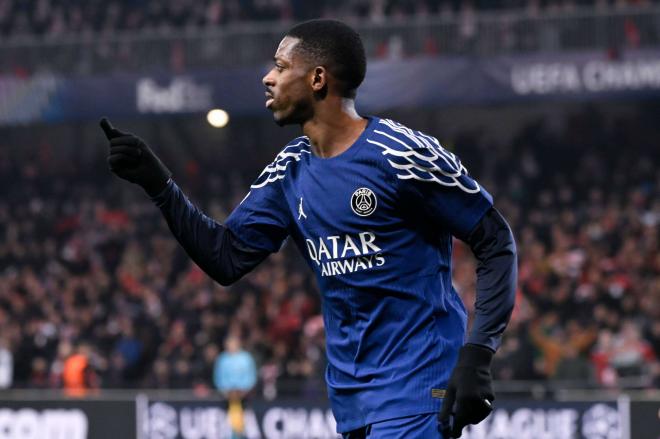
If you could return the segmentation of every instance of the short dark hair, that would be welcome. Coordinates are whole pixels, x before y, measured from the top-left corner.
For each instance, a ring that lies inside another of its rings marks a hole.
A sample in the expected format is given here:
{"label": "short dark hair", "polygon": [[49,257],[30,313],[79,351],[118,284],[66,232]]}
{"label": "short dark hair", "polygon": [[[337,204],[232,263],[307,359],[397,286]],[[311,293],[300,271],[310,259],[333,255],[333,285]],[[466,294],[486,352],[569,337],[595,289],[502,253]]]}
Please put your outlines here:
{"label": "short dark hair", "polygon": [[355,98],[357,89],[364,79],[366,71],[366,55],[360,36],[354,29],[340,21],[325,19],[315,19],[298,24],[289,30],[285,35],[302,40],[294,49],[300,53],[310,61],[326,67],[330,73],[342,83],[343,87],[341,91],[343,97]]}

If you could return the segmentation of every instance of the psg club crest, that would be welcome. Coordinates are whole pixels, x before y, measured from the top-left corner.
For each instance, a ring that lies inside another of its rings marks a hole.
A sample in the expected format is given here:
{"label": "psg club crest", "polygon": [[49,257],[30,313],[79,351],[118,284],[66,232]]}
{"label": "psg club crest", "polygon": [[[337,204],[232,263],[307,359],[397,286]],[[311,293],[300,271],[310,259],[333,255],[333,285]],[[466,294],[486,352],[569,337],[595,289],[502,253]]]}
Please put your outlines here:
{"label": "psg club crest", "polygon": [[377,200],[374,192],[370,189],[362,187],[364,188],[359,188],[352,194],[351,201],[351,206],[353,211],[358,215],[363,217],[367,216],[371,214],[375,211],[377,204]]}

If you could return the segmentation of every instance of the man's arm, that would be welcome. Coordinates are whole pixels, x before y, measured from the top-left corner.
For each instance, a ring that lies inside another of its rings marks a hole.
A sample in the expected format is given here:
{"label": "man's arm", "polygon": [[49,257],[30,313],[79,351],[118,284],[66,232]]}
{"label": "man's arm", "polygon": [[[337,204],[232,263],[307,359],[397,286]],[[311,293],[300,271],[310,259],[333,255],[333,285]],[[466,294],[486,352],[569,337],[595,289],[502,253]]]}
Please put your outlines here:
{"label": "man's arm", "polygon": [[254,268],[268,256],[269,252],[251,248],[243,243],[225,226],[215,221],[206,215],[193,205],[177,185],[170,179],[165,189],[151,200],[161,209],[170,229],[177,240],[197,265],[212,278],[222,285],[230,285]]}
{"label": "man's arm", "polygon": [[494,352],[500,345],[501,336],[509,320],[514,304],[516,288],[517,270],[517,254],[515,242],[511,231],[507,223],[496,209],[491,208],[468,237],[467,242],[478,261],[477,274],[475,316],[471,332],[468,337],[468,343],[485,347]]}
{"label": "man's arm", "polygon": [[[472,178],[456,155],[444,149],[436,139],[422,133],[408,132],[389,145],[393,148],[399,148],[402,143],[406,148],[389,155],[388,162],[396,169],[404,203],[414,209],[416,215],[422,214],[431,223],[437,225],[454,236],[468,243],[478,260],[476,314],[472,329],[465,345],[460,348],[456,365],[449,380],[439,417],[441,428],[445,437],[460,437],[462,429],[466,424],[478,424],[492,411],[491,401],[495,399],[491,387],[490,364],[512,310],[516,280],[516,253],[514,241],[509,227],[499,213],[494,209],[492,196]],[[396,136],[406,128],[399,127],[390,137]]]}
{"label": "man's arm", "polygon": [[110,170],[119,177],[142,187],[161,210],[173,234],[194,262],[211,277],[222,285],[229,285],[251,270],[268,256],[269,251],[253,249],[241,242],[228,228],[205,215],[195,206],[188,199],[173,181],[169,170],[142,139],[129,133],[125,133],[113,127],[107,119],[102,119],[100,124],[110,144],[108,162]]}
{"label": "man's arm", "polygon": [[475,316],[467,344],[459,351],[459,359],[448,384],[446,396],[439,417],[444,434],[450,437],[460,437],[464,426],[478,423],[486,417],[492,409],[491,403],[495,398],[491,385],[490,366],[494,352],[499,347],[502,334],[509,320],[515,299],[517,272],[517,258],[515,242],[509,226],[496,209],[490,208],[483,217],[466,240],[478,260]]}

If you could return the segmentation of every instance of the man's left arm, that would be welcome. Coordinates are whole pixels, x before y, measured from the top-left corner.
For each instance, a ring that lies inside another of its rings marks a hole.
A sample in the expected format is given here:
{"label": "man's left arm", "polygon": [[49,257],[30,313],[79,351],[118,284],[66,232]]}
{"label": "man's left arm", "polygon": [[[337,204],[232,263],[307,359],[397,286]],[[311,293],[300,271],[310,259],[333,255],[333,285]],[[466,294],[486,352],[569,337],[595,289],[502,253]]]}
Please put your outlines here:
{"label": "man's left arm", "polygon": [[465,240],[473,252],[478,262],[475,313],[472,328],[468,336],[467,344],[460,349],[458,361],[451,376],[439,418],[444,434],[449,437],[460,437],[464,425],[480,423],[492,410],[491,403],[494,399],[491,382],[490,364],[494,353],[500,344],[502,334],[510,318],[515,299],[517,272],[517,256],[515,242],[510,228],[504,219],[496,209],[491,208],[485,214],[473,230]]}
{"label": "man's left arm", "polygon": [[465,345],[461,347],[456,365],[449,380],[439,417],[445,439],[452,437],[460,437],[464,425],[480,423],[492,410],[491,401],[495,399],[491,386],[490,363],[512,311],[516,288],[517,266],[515,243],[509,226],[493,206],[493,197],[470,176],[458,157],[441,147],[437,139],[419,132],[407,132],[400,127],[396,134],[403,132],[397,142],[392,142],[390,146],[396,148],[407,139],[412,139],[404,149],[388,155],[388,163],[395,168],[404,209],[413,209],[416,216],[420,216],[469,244],[478,261],[477,276],[477,296],[473,326]]}
{"label": "man's left arm", "polygon": [[499,347],[502,334],[509,320],[514,304],[517,274],[517,254],[515,242],[510,228],[504,218],[495,208],[491,208],[484,216],[467,238],[467,242],[478,261],[477,275],[475,314],[471,332],[468,337],[468,344],[476,345],[487,348],[494,352]]}

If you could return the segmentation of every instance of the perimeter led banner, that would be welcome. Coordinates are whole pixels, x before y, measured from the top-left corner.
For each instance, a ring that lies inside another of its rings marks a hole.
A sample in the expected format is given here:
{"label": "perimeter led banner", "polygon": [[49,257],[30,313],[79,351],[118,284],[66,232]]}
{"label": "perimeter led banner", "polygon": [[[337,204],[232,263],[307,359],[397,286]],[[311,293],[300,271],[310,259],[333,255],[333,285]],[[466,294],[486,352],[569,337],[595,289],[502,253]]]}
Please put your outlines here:
{"label": "perimeter led banner", "polygon": [[491,415],[483,422],[478,425],[469,427],[462,437],[466,439],[630,439],[629,428],[629,406],[627,400],[606,402],[602,401],[586,402],[573,401],[569,402],[523,401],[500,401]]}
{"label": "perimeter led banner", "polygon": [[[521,102],[542,102],[550,100],[637,99],[660,97],[660,50],[625,52],[614,59],[606,51],[487,57],[440,57],[391,60],[372,60],[369,64],[366,79],[358,94],[358,107],[361,112],[374,113],[393,108],[422,108]],[[233,115],[266,115],[264,89],[261,81],[268,67],[257,67],[191,72],[182,75],[160,74],[155,75],[117,74],[105,77],[60,78],[52,75],[39,75],[25,79],[0,76],[0,125],[83,120],[95,120],[104,115],[116,118],[144,117],[168,114],[185,114],[205,112],[215,107],[223,108]]]}
{"label": "perimeter led banner", "polygon": [[[150,398],[143,393],[133,399],[113,400],[92,399],[14,400],[0,399],[0,439],[228,439],[232,438],[230,420],[226,402],[220,399],[202,399],[180,396],[175,399]],[[630,401],[624,396],[617,400],[567,401],[497,400],[492,414],[479,425],[466,428],[461,436],[465,439],[660,439],[660,401]],[[336,424],[326,401],[297,399],[268,401],[259,400],[247,402],[242,419],[245,439],[337,439]]]}
{"label": "perimeter led banner", "polygon": [[[144,396],[137,398],[138,439],[232,439],[232,431],[226,402],[207,400],[150,400]],[[243,434],[246,439],[283,439],[287,438],[330,439],[341,438],[336,432],[336,423],[328,405],[321,401],[315,402],[300,400],[291,401],[255,402],[246,404],[243,413]]]}
{"label": "perimeter led banner", "polygon": [[643,400],[641,401],[632,401],[630,411],[630,422],[631,430],[630,439],[660,439],[660,400]]}
{"label": "perimeter led banner", "polygon": [[117,401],[79,399],[73,398],[58,400],[0,400],[0,439],[111,439],[136,437],[135,403],[131,400]]}
{"label": "perimeter led banner", "polygon": [[[630,439],[629,428],[629,406],[627,400],[617,401],[581,402],[513,401],[498,401],[493,413],[481,424],[467,428],[461,437],[465,439]],[[138,405],[139,439],[231,439],[231,430],[226,406],[223,402],[149,400],[145,398]],[[312,403],[303,401],[277,402],[268,404],[260,403],[249,404],[244,411],[244,434],[247,439],[336,439],[335,422],[327,405],[322,402]]]}

